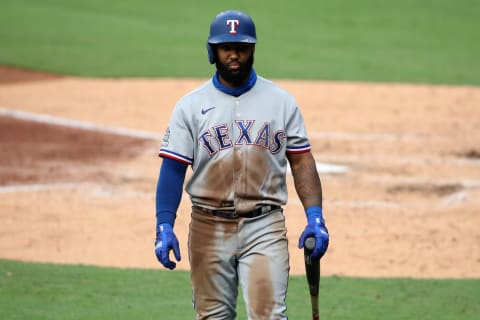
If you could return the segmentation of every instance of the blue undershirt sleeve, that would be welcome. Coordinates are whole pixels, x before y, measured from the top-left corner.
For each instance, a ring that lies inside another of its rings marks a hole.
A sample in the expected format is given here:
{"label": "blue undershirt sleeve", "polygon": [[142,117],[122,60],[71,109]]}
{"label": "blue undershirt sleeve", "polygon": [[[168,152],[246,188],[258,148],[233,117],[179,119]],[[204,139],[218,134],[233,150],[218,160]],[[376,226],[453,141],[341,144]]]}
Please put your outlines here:
{"label": "blue undershirt sleeve", "polygon": [[181,200],[183,189],[183,185],[185,178],[187,167],[187,165],[178,161],[167,158],[163,158],[156,190],[156,211],[157,225],[163,223],[168,223],[173,226],[176,218],[176,214]]}

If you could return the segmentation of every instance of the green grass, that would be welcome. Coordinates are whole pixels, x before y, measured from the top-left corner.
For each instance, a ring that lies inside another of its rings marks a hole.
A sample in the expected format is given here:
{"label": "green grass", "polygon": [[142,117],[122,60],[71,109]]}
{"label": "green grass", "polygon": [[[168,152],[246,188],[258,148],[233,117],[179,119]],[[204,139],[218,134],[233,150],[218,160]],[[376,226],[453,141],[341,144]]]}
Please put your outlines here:
{"label": "green grass", "polygon": [[287,78],[442,83],[480,85],[480,2],[476,0],[432,0],[426,1],[410,0],[396,1],[388,0],[288,1],[258,0],[232,1],[191,1],[174,2],[147,0],[93,0],[75,1],[53,0],[0,1],[0,64],[10,65],[84,76],[111,77],[131,76],[152,77],[208,77],[215,69],[207,63],[205,44],[210,22],[216,13],[227,8],[236,8],[250,13],[256,22],[259,41],[256,54],[256,67],[260,74],[273,78]]}
{"label": "green grass", "polygon": [[[194,314],[191,302],[191,292],[188,272],[177,271],[123,269],[16,262],[8,260],[0,260],[0,308],[3,319],[63,319],[113,319],[194,319]],[[375,279],[367,279],[336,277],[326,277],[321,279],[321,300],[320,307],[323,319],[345,320],[350,319],[387,319],[444,320],[477,319],[479,313],[480,279],[450,280]],[[295,276],[290,279],[287,302],[289,319],[309,319],[309,303],[306,280],[304,276]],[[245,319],[244,303],[240,298],[238,319]]]}

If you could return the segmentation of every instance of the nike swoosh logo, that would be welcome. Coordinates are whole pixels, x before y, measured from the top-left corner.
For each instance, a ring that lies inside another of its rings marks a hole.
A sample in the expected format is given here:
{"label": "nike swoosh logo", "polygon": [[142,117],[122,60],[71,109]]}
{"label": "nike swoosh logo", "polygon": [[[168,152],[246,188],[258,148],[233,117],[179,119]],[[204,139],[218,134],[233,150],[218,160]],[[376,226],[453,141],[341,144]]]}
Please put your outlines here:
{"label": "nike swoosh logo", "polygon": [[201,111],[202,115],[204,115],[208,112],[214,109],[215,109],[215,107],[212,107],[205,109],[203,107]]}

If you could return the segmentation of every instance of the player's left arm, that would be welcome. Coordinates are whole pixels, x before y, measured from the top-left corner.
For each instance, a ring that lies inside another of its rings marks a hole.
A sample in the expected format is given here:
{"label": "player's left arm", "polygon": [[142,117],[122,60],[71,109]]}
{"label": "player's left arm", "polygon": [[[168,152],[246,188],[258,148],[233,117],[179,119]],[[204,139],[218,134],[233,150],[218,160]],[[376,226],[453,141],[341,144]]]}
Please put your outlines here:
{"label": "player's left arm", "polygon": [[322,188],[320,179],[316,167],[315,161],[311,152],[306,152],[302,153],[295,153],[287,154],[295,184],[295,188],[300,200],[305,208],[316,206],[322,207]]}
{"label": "player's left arm", "polygon": [[315,259],[321,258],[325,253],[328,247],[329,241],[329,236],[323,216],[322,207],[322,188],[320,178],[316,169],[316,164],[311,152],[306,152],[302,153],[293,153],[287,154],[293,177],[296,191],[305,209],[308,223],[301,235],[299,242],[299,249],[303,248],[305,244],[305,240],[309,237],[315,237],[316,244],[311,256]]}

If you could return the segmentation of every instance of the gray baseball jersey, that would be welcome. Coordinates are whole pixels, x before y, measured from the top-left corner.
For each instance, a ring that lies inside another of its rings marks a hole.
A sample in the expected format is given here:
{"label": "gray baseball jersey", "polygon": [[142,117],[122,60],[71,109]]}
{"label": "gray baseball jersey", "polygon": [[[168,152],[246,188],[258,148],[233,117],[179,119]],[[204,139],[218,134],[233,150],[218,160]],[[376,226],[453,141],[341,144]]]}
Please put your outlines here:
{"label": "gray baseball jersey", "polygon": [[284,205],[287,201],[286,174],[288,162],[285,154],[308,152],[310,147],[301,113],[293,96],[270,81],[259,76],[252,89],[238,97],[225,94],[216,88],[211,80],[180,99],[174,109],[158,155],[192,165],[193,172],[185,188],[190,197],[193,205],[211,209],[234,210],[238,213],[247,212],[265,204]]}

